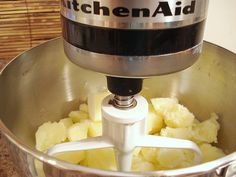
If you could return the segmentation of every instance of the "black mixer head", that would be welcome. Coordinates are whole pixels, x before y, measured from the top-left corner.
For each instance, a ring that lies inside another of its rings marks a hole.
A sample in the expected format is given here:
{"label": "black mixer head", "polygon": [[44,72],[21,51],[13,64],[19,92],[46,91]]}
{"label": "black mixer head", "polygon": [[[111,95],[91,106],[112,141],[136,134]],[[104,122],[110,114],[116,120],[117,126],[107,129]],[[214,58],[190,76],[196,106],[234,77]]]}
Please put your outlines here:
{"label": "black mixer head", "polygon": [[115,77],[107,76],[107,84],[108,90],[112,93],[116,95],[123,96],[132,96],[139,93],[141,91],[142,87],[143,79],[137,78],[125,78]]}

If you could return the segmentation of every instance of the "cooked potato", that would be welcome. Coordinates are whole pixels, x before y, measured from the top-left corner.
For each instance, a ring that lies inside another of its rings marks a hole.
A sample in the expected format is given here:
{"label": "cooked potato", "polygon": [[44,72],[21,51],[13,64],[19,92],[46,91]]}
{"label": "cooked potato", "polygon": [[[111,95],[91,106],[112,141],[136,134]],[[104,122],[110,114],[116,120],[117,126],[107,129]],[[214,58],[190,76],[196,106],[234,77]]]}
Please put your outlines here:
{"label": "cooked potato", "polygon": [[65,127],[62,123],[52,122],[46,122],[38,128],[38,129],[35,136],[36,136],[36,149],[40,151],[45,151],[51,147],[55,145],[64,141],[67,137],[67,131]]}
{"label": "cooked potato", "polygon": [[88,113],[88,105],[84,103],[82,104],[80,104],[79,109],[81,111]]}
{"label": "cooked potato", "polygon": [[133,167],[132,165],[132,170],[135,171],[141,171],[139,172],[146,171],[155,171],[155,165],[149,162],[145,161],[141,161],[139,162],[134,162]]}
{"label": "cooked potato", "polygon": [[62,119],[58,122],[61,123],[62,123],[65,128],[66,129],[67,129],[73,125],[73,123],[72,118],[65,118],[63,119]]}
{"label": "cooked potato", "polygon": [[217,122],[218,116],[216,114],[212,114],[210,118],[210,119],[204,121],[199,123],[197,123],[193,125],[192,137],[193,141],[197,142],[198,143],[217,143],[217,137],[218,131],[220,127],[219,123]]}
{"label": "cooked potato", "polygon": [[156,163],[157,162],[157,158],[158,150],[160,149],[156,148],[142,148],[141,150],[141,154],[143,157],[143,159],[147,161],[152,163]]}
{"label": "cooked potato", "polygon": [[136,147],[133,152],[133,156],[138,156],[140,153],[142,148],[140,147]]}
{"label": "cooked potato", "polygon": [[204,144],[200,145],[200,148],[203,154],[203,158],[202,162],[206,162],[210,161],[215,160],[224,156],[225,156],[224,152],[220,149],[216,147],[211,145],[212,144]]}
{"label": "cooked potato", "polygon": [[73,119],[71,120],[75,123],[81,122],[80,121],[85,119],[89,119],[89,116],[87,112],[81,111],[73,111],[69,113],[69,117]]}
{"label": "cooked potato", "polygon": [[161,128],[162,130],[163,124],[163,118],[162,116],[157,114],[154,109],[152,105],[150,103],[149,106],[149,111],[148,116],[146,120],[146,124],[147,132],[150,134],[154,134],[158,132],[160,132]]}
{"label": "cooked potato", "polygon": [[176,106],[178,104],[178,100],[175,98],[153,98],[152,97],[151,102],[156,112],[163,115],[167,112],[171,111],[175,105]]}
{"label": "cooked potato", "polygon": [[192,137],[192,131],[191,127],[185,128],[177,128],[165,127],[167,128],[163,128],[160,133],[161,136],[170,137],[174,138],[183,139],[190,140]]}
{"label": "cooked potato", "polygon": [[154,171],[155,169],[155,165],[153,163],[146,161],[143,157],[139,155],[140,156],[134,156],[132,161],[132,165],[131,169],[134,171]]}
{"label": "cooked potato", "polygon": [[116,165],[115,156],[113,149],[109,148],[105,149],[99,149],[86,151],[86,158],[83,164],[90,167],[95,168],[107,170],[115,170],[117,169]]}
{"label": "cooked potato", "polygon": [[174,128],[180,128],[191,127],[193,123],[194,119],[194,115],[190,112],[189,113],[188,109],[183,106],[178,104],[178,105],[173,106],[171,111],[167,112],[164,113],[164,120],[167,126]]}
{"label": "cooked potato", "polygon": [[151,101],[156,112],[162,115],[164,119],[165,124],[170,127],[175,128],[181,128],[188,127],[192,126],[194,119],[194,115],[186,108],[182,105],[178,104],[178,100],[175,98],[153,98],[155,99],[151,99]]}
{"label": "cooked potato", "polygon": [[101,121],[102,117],[101,110],[101,105],[104,98],[110,94],[110,92],[109,92],[105,90],[106,91],[91,93],[88,95],[88,110],[90,119],[94,121]]}
{"label": "cooked potato", "polygon": [[184,150],[182,149],[168,149],[162,148],[158,151],[157,160],[158,162],[163,169],[171,169],[180,168],[185,166],[187,161],[189,161],[188,158],[188,156],[186,156]]}
{"label": "cooked potato", "polygon": [[77,164],[83,160],[85,159],[85,152],[83,151],[79,151],[77,152],[68,152],[55,154],[54,157],[59,158],[57,159],[63,160],[70,163]]}
{"label": "cooked potato", "polygon": [[87,137],[89,124],[87,122],[83,122],[81,123],[77,123],[71,126],[68,130],[68,137],[69,141],[76,141],[84,139],[88,138]]}
{"label": "cooked potato", "polygon": [[88,129],[88,136],[91,137],[101,136],[102,134],[102,123],[100,122],[91,122]]}

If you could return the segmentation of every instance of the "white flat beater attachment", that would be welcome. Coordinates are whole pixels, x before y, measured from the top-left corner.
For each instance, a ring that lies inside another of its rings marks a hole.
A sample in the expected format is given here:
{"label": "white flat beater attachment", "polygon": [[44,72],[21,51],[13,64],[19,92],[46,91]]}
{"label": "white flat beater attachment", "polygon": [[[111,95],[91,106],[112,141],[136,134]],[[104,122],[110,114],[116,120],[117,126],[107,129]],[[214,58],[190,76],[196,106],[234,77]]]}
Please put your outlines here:
{"label": "white flat beater attachment", "polygon": [[138,95],[127,99],[124,97],[119,97],[111,95],[104,99],[102,106],[102,116],[103,132],[102,136],[83,140],[80,141],[64,143],[56,145],[48,150],[48,154],[52,155],[57,153],[66,152],[88,150],[94,149],[107,148],[114,148],[115,151],[118,168],[119,171],[131,171],[132,157],[132,153],[136,147],[145,147],[168,148],[183,149],[187,149],[191,150],[195,152],[195,159],[194,163],[196,164],[201,161],[201,152],[197,145],[192,141],[149,135],[145,134],[145,119],[148,114],[148,104],[144,97]]}

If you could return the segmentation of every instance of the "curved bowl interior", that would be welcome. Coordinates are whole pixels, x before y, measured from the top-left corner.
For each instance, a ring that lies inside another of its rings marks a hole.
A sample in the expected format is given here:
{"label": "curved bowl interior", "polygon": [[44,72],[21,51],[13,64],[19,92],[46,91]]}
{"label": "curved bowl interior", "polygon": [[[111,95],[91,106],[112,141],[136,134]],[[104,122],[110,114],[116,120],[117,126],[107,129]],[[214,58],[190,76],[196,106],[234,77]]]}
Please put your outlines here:
{"label": "curved bowl interior", "polygon": [[[26,52],[19,56],[8,65],[0,75],[0,117],[5,126],[25,144],[34,148],[35,140],[34,135],[38,126],[47,121],[53,121],[58,120],[66,116],[70,111],[78,108],[79,103],[85,101],[89,89],[106,86],[105,75],[83,69],[71,63],[65,56],[61,39],[56,39],[39,46]],[[224,49],[209,43],[205,42],[203,52],[199,60],[191,67],[183,71],[177,73],[149,78],[144,81],[143,93],[147,98],[156,97],[176,97],[195,114],[198,119],[203,120],[208,118],[212,112],[216,112],[220,117],[221,130],[220,129],[218,146],[222,148],[227,153],[233,153],[236,149],[236,135],[235,131],[236,123],[236,55]]]}

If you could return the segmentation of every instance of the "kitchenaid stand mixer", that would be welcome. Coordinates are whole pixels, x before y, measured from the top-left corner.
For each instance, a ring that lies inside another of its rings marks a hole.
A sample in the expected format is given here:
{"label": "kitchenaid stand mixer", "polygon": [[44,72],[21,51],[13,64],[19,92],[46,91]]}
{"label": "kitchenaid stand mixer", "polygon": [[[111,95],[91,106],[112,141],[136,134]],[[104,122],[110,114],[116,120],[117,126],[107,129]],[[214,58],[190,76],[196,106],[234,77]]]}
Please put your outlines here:
{"label": "kitchenaid stand mixer", "polygon": [[114,148],[117,160],[118,170],[123,171],[131,171],[132,153],[136,147],[182,148],[192,150],[196,153],[195,158],[195,163],[199,163],[201,159],[201,153],[197,145],[191,141],[148,135],[145,132],[145,119],[148,113],[148,103],[142,96],[136,95],[141,91],[143,78],[156,75],[166,74],[182,70],[192,65],[197,59],[201,52],[204,27],[208,3],[208,0],[188,0],[176,1],[168,0],[164,1],[156,0],[109,0],[105,1],[61,0],[61,10],[65,53],[72,62],[84,68],[103,73],[107,75],[107,86],[109,91],[113,94],[105,98],[102,103],[103,133],[101,137],[94,138],[73,142],[59,144],[49,149],[48,154],[52,155],[56,153],[104,148]]}

